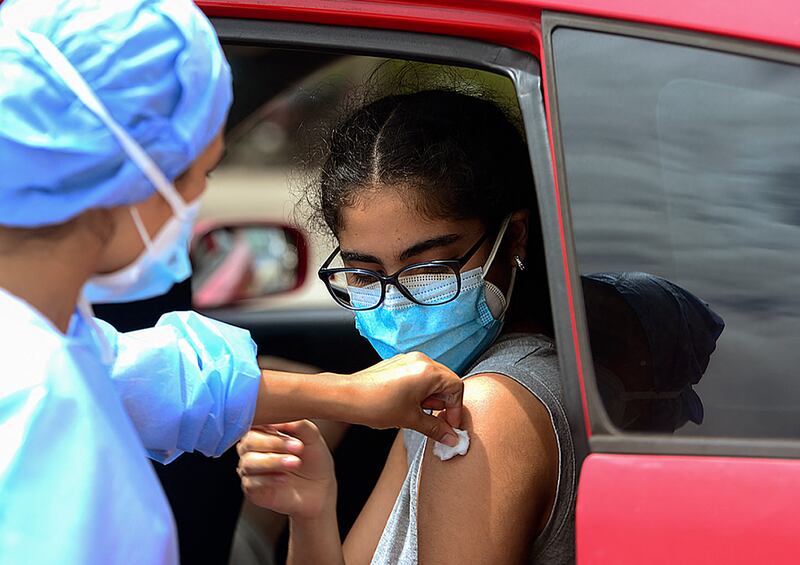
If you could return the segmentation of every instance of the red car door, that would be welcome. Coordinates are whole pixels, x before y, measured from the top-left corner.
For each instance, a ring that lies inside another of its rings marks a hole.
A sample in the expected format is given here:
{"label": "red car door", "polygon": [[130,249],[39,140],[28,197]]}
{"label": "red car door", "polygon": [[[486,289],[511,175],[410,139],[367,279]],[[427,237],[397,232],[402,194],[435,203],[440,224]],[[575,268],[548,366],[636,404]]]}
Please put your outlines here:
{"label": "red car door", "polygon": [[[582,465],[577,506],[577,562],[582,564],[699,563],[796,563],[800,558],[800,380],[800,298],[800,33],[797,8],[785,3],[746,22],[734,6],[721,7],[717,18],[701,9],[681,14],[680,3],[650,19],[705,30],[723,27],[728,35],[763,39],[773,29],[772,45],[682,29],[563,14],[542,15],[549,119],[556,169],[565,299],[553,306],[569,312],[559,334],[565,376],[578,382],[589,452]],[[625,320],[595,291],[597,280],[611,281],[644,322],[644,347],[620,337]],[[684,297],[676,299],[675,287],[688,290],[724,320],[724,330],[702,346],[698,321]],[[672,292],[664,303],[615,275],[598,276],[591,273],[631,273],[626,280],[658,280],[658,289]],[[772,27],[760,25],[777,19],[782,9],[786,21]],[[619,361],[634,356],[637,365]],[[646,19],[630,11],[629,19]]]}

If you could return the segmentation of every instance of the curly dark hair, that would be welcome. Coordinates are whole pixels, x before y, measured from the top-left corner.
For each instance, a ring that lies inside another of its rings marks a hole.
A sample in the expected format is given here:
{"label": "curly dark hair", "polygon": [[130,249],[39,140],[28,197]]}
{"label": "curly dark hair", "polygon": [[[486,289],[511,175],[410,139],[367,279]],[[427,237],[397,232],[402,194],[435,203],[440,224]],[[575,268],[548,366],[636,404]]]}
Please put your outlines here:
{"label": "curly dark hair", "polygon": [[326,158],[319,174],[316,212],[335,235],[341,227],[341,210],[354,204],[359,195],[385,187],[402,191],[421,213],[429,218],[479,218],[488,226],[496,225],[511,211],[522,208],[533,208],[533,179],[526,147],[520,132],[496,103],[456,92],[443,90],[426,90],[409,94],[387,96],[360,108],[333,130],[329,138]]}

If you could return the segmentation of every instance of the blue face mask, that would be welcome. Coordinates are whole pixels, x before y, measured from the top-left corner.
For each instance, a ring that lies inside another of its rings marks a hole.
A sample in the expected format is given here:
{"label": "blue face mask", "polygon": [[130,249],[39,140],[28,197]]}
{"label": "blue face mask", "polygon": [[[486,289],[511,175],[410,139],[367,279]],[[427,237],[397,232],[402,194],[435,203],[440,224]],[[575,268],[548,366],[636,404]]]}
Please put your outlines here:
{"label": "blue face mask", "polygon": [[[402,353],[418,351],[445,365],[458,374],[462,374],[469,366],[499,335],[514,285],[516,269],[513,269],[507,298],[495,285],[484,279],[500,245],[508,222],[506,218],[485,266],[461,273],[462,290],[453,301],[441,305],[427,306],[416,304],[404,296],[393,286],[387,286],[384,302],[375,309],[355,312],[356,327],[361,335],[367,339],[383,359]],[[406,287],[414,286],[414,294],[426,292],[426,296],[448,296],[456,292],[456,281],[444,283],[428,276],[417,282],[407,282]],[[374,304],[381,291],[379,284],[366,287],[349,287],[352,304]]]}
{"label": "blue face mask", "polygon": [[83,294],[90,303],[114,303],[141,300],[165,294],[175,284],[184,280],[191,276],[192,270],[189,254],[189,247],[193,226],[199,211],[200,202],[195,202],[186,206],[181,212],[181,216],[172,216],[153,238],[150,238],[135,209],[131,208],[135,224],[145,246],[144,251],[132,263],[113,273],[93,276],[84,286]]}

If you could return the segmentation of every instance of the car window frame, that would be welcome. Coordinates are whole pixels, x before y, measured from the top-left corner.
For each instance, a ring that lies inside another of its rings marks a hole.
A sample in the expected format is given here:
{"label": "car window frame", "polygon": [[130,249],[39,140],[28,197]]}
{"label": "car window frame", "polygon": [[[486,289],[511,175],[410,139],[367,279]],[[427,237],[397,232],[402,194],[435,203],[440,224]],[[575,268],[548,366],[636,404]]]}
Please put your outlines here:
{"label": "car window frame", "polygon": [[559,361],[566,411],[575,447],[576,461],[579,466],[589,452],[582,400],[574,356],[569,354],[572,335],[562,257],[563,242],[558,214],[552,155],[545,109],[540,60],[531,53],[477,40],[415,32],[236,18],[212,17],[211,21],[217,32],[221,43],[282,48],[322,50],[353,55],[389,57],[481,69],[507,77],[513,82],[523,121],[533,173],[545,247],[545,258],[557,345],[561,346]]}
{"label": "car window frame", "polygon": [[591,452],[607,453],[748,457],[793,459],[800,458],[800,439],[744,438],[713,436],[679,436],[663,434],[626,432],[613,425],[604,408],[595,379],[576,250],[572,227],[563,140],[560,130],[557,77],[554,58],[553,33],[559,28],[567,28],[579,31],[598,32],[684,46],[694,47],[800,66],[800,50],[741,39],[639,23],[557,12],[542,12],[542,37],[544,53],[544,68],[560,208],[563,212],[565,248],[564,262],[569,273],[578,363],[582,365],[583,407],[588,419],[588,441]]}

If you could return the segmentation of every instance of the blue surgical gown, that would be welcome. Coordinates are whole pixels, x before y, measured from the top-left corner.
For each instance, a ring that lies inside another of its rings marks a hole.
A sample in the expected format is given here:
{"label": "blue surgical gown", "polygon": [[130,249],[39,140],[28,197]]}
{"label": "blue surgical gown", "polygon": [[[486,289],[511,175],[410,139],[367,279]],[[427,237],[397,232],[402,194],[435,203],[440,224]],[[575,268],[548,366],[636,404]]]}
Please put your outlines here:
{"label": "blue surgical gown", "polygon": [[255,360],[255,347],[246,331],[213,321],[191,312],[167,314],[155,328],[122,334],[98,320],[113,356],[103,362],[97,331],[76,312],[66,336],[30,306],[0,288],[0,358],[3,367],[0,382],[0,564],[178,564],[176,529],[169,505],[146,455],[168,462],[184,451],[198,450],[210,456],[220,455],[250,428],[261,374]]}

